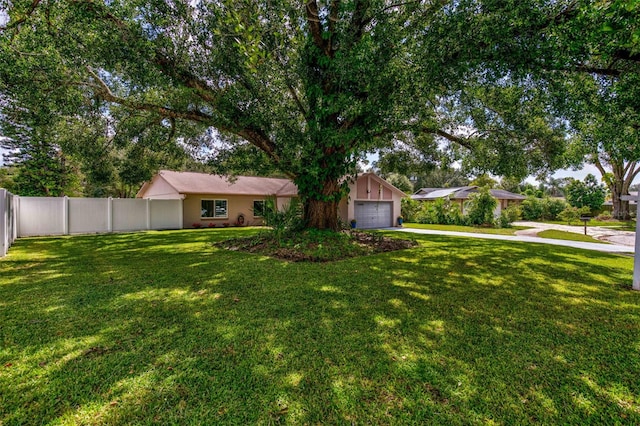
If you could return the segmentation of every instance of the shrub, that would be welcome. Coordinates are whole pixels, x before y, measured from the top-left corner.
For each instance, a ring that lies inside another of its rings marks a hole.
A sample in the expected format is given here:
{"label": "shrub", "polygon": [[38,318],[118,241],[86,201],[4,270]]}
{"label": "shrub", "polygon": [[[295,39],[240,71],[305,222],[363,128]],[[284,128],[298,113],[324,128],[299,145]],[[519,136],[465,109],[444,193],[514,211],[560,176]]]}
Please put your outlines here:
{"label": "shrub", "polygon": [[196,222],[192,224],[192,227],[196,229],[198,229],[203,225],[199,222]]}
{"label": "shrub", "polygon": [[276,238],[279,238],[283,236],[287,233],[302,228],[302,213],[300,201],[296,198],[292,198],[290,202],[284,206],[283,210],[278,210],[275,197],[268,197],[264,202],[263,218],[265,225],[271,228]]}
{"label": "shrub", "polygon": [[542,200],[533,196],[529,196],[522,202],[521,207],[522,215],[523,219],[528,220],[539,220],[542,216],[544,212],[544,206]]}
{"label": "shrub", "polygon": [[497,200],[491,196],[489,188],[481,188],[475,193],[471,194],[467,203],[467,219],[470,225],[493,225],[494,221],[494,211],[497,205]]}
{"label": "shrub", "polygon": [[612,216],[609,212],[603,212],[596,217],[597,220],[602,221],[607,221],[612,220],[613,217]]}
{"label": "shrub", "polygon": [[586,206],[579,208],[571,206],[567,206],[558,216],[559,219],[566,222],[569,224],[579,220],[582,215],[586,215],[590,213],[590,208]]}
{"label": "shrub", "polygon": [[510,223],[512,223],[520,219],[522,214],[521,209],[519,205],[514,204],[509,206],[505,209],[503,211],[507,216],[508,220],[509,218]]}
{"label": "shrub", "polygon": [[498,226],[501,228],[510,228],[512,225],[512,221],[509,220],[509,216],[506,211],[503,210],[500,215],[498,219]]}
{"label": "shrub", "polygon": [[529,197],[523,201],[521,206],[522,218],[526,220],[556,220],[561,212],[566,208],[567,204],[564,200],[559,199]]}
{"label": "shrub", "polygon": [[567,203],[564,200],[560,199],[549,198],[545,198],[543,202],[544,210],[543,215],[543,219],[552,220],[557,220],[561,212],[567,207]]}
{"label": "shrub", "polygon": [[419,201],[406,197],[401,199],[401,213],[403,217],[405,222],[416,222],[418,214],[421,209],[423,203]]}

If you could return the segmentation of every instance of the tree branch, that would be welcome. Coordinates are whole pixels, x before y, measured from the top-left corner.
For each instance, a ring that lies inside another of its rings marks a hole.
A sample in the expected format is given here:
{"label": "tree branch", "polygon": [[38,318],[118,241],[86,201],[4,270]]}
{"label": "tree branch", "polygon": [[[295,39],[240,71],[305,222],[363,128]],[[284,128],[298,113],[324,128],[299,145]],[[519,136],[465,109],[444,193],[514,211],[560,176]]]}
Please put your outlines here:
{"label": "tree branch", "polygon": [[143,111],[149,111],[154,112],[164,117],[177,119],[183,119],[206,124],[210,124],[212,117],[200,111],[176,111],[162,106],[141,102],[132,101],[115,95],[102,79],[88,66],[86,68],[95,82],[94,84],[89,83],[88,85],[94,88],[99,95],[103,97],[104,100],[122,105],[135,110]]}
{"label": "tree branch", "polygon": [[315,0],[308,0],[306,4],[306,13],[307,21],[309,25],[314,43],[318,49],[328,55],[326,48],[326,44],[322,36],[323,31],[321,23],[317,4]]}
{"label": "tree branch", "polygon": [[10,22],[7,26],[3,27],[0,27],[0,32],[14,28],[19,26],[27,20],[33,13],[42,0],[33,0],[26,14],[22,17],[13,22]]}

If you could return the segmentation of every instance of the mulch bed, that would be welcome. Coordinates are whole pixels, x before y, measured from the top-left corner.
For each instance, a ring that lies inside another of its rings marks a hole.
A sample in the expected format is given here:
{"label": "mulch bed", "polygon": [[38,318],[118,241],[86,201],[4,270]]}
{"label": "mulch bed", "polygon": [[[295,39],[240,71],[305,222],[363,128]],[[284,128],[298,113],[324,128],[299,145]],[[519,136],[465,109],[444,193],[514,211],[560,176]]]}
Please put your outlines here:
{"label": "mulch bed", "polygon": [[350,230],[326,236],[319,241],[313,238],[307,238],[305,232],[294,233],[286,237],[278,238],[268,232],[256,236],[231,239],[215,244],[215,246],[234,251],[240,251],[265,255],[284,260],[296,262],[322,262],[333,261],[360,256],[407,249],[417,246],[417,241],[386,237],[381,234],[372,232],[354,231]]}

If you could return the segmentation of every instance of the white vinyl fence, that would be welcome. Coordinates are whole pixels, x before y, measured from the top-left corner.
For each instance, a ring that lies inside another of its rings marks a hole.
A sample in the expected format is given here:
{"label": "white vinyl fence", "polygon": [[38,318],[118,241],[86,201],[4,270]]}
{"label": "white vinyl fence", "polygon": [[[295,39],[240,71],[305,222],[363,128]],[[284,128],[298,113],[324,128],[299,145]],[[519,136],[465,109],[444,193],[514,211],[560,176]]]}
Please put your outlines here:
{"label": "white vinyl fence", "polygon": [[18,197],[4,189],[0,189],[0,257],[5,256],[9,248],[18,236],[17,229],[17,201]]}
{"label": "white vinyl fence", "polygon": [[18,197],[18,237],[116,232],[147,230],[176,229],[182,229],[182,200],[117,199],[107,198],[30,197]]}
{"label": "white vinyl fence", "polygon": [[121,232],[147,230],[181,229],[183,222],[183,211],[182,200],[117,199],[107,198],[30,197],[21,197],[13,195],[4,189],[0,189],[0,257],[5,256],[12,243],[19,237],[95,233]]}

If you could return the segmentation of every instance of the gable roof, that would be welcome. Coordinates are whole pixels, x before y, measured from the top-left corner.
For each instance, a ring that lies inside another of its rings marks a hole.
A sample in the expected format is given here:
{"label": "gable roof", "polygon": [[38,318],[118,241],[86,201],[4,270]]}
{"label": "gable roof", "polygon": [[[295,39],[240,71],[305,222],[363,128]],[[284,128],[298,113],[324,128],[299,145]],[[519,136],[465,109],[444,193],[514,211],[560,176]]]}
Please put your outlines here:
{"label": "gable roof", "polygon": [[[154,179],[162,179],[178,193],[183,194],[210,194],[233,195],[260,195],[297,196],[298,193],[296,185],[288,179],[242,176],[238,176],[233,180],[222,176],[205,173],[168,171],[169,170],[161,170]],[[141,197],[144,193],[149,184],[145,183],[136,196]]]}
{"label": "gable roof", "polygon": [[385,186],[397,194],[401,197],[406,197],[407,194],[376,174],[372,172],[366,172],[358,175],[357,174],[356,181],[363,177],[371,177],[379,183]]}
{"label": "gable roof", "polygon": [[[412,195],[411,198],[417,200],[434,200],[440,198],[448,197],[451,199],[468,199],[471,193],[477,192],[479,186],[463,186],[465,187],[445,188],[421,188]],[[499,189],[491,189],[490,192],[494,198],[504,200],[523,200],[527,198],[523,195],[512,193],[508,191]]]}

